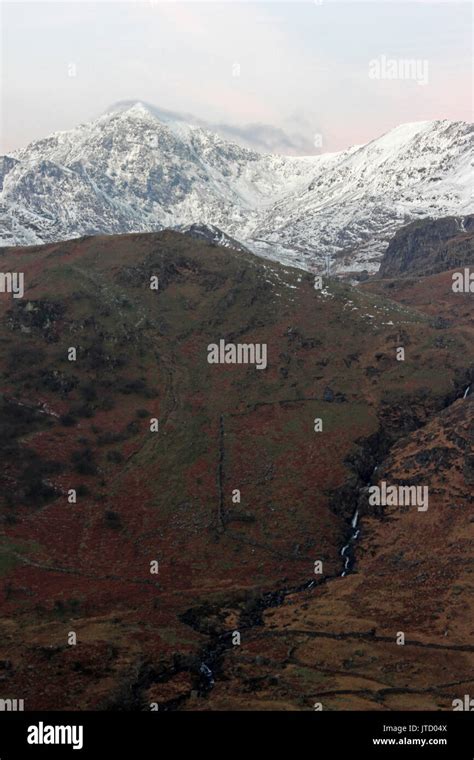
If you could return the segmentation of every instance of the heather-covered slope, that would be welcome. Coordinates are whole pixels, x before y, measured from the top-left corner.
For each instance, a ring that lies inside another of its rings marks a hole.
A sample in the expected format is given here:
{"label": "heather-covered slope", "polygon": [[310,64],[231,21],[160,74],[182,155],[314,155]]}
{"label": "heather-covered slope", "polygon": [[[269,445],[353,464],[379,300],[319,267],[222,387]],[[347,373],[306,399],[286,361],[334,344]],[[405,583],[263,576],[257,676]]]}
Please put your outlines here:
{"label": "heather-covered slope", "polygon": [[317,702],[326,710],[452,710],[454,699],[462,699],[474,688],[474,647],[472,640],[474,629],[473,581],[472,577],[474,450],[474,397],[468,396],[437,415],[426,427],[400,440],[374,474],[372,482],[427,484],[432,497],[426,514],[411,507],[385,507],[374,514],[367,502],[367,493],[362,491],[359,501],[362,528],[357,547],[357,563],[353,574],[330,581],[313,590],[288,595],[281,606],[266,610],[261,624],[244,632],[242,647],[229,647],[221,665],[221,676],[205,709],[312,709]]}
{"label": "heather-covered slope", "polygon": [[[335,580],[344,568],[340,550],[350,537],[354,507],[373,470],[400,436],[409,434],[462,394],[470,379],[473,355],[469,297],[446,291],[446,309],[463,307],[466,316],[441,326],[428,312],[386,298],[399,296],[395,288],[376,293],[332,281],[317,291],[309,274],[168,231],[153,234],[93,237],[39,247],[2,251],[1,270],[25,273],[25,297],[0,296],[1,437],[0,564],[3,613],[0,652],[4,673],[1,696],[25,698],[25,708],[148,708],[152,701],[164,707],[243,707],[250,702],[228,657],[251,657],[246,630],[254,629],[265,606],[282,602],[287,591],[314,584],[304,597],[318,605],[320,580],[328,588],[353,588],[353,576]],[[207,346],[220,340],[267,345],[268,367],[207,363]],[[289,692],[282,696],[271,682],[264,704],[287,709],[297,704]],[[259,653],[284,666],[286,648]],[[242,632],[241,647],[226,655],[235,630]],[[406,346],[406,361],[396,361],[396,347]],[[340,656],[333,650],[320,655],[328,664]],[[150,277],[159,277],[159,291],[150,290]],[[391,649],[387,662],[394,668],[398,651]],[[159,432],[150,432],[150,419],[159,419]],[[68,503],[69,489],[77,490],[77,503]],[[150,574],[150,562],[159,561],[159,574]],[[69,632],[77,633],[77,646],[68,645]],[[314,432],[315,418],[323,420],[323,431]],[[69,348],[77,348],[76,361],[68,361]],[[356,703],[342,700],[337,705],[347,710]],[[316,560],[323,562],[321,575],[314,574]],[[362,662],[362,673],[370,674],[370,662]],[[219,683],[229,667],[229,683]],[[463,592],[448,598],[460,603]],[[423,475],[426,462],[415,464]],[[231,499],[238,488],[241,502]],[[382,598],[372,601],[381,610]]]}

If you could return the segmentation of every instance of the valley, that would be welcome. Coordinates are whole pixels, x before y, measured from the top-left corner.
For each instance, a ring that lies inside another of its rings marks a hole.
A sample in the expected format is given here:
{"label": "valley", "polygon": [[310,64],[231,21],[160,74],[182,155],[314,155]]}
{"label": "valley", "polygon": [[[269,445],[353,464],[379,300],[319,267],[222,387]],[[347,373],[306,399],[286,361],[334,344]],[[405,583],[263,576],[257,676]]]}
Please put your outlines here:
{"label": "valley", "polygon": [[[473,396],[464,392],[473,382],[472,296],[453,292],[451,270],[425,276],[373,278],[357,287],[330,277],[318,291],[310,273],[168,230],[152,233],[92,236],[40,246],[1,250],[2,271],[24,272],[24,299],[5,294],[0,299],[1,432],[0,563],[3,615],[0,625],[1,698],[24,698],[25,709],[176,710],[323,709],[450,709],[450,702],[472,689],[472,547]],[[399,486],[429,487],[429,508],[370,504],[368,489],[383,480]],[[266,346],[268,363],[260,370],[253,364],[208,364],[208,346],[220,342]],[[396,360],[399,346],[405,347],[405,361]],[[150,289],[150,277],[158,277],[158,291]],[[70,632],[77,634],[77,645],[67,644]],[[406,634],[404,646],[396,643],[399,632]],[[77,502],[67,501],[72,488]]]}

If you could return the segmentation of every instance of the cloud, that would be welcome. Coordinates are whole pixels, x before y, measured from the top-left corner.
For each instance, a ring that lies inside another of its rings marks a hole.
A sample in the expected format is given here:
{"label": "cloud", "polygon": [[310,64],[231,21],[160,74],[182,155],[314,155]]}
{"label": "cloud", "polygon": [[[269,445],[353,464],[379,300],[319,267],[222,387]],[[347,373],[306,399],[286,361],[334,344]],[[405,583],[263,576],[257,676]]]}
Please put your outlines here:
{"label": "cloud", "polygon": [[130,99],[117,102],[108,108],[107,112],[128,109],[136,103],[140,102],[161,121],[183,121],[200,127],[216,133],[226,139],[260,152],[293,155],[308,155],[317,152],[313,143],[306,133],[301,133],[296,130],[286,131],[282,128],[260,122],[241,125],[229,124],[222,122],[217,123],[203,119],[192,114],[165,109],[139,99]]}
{"label": "cloud", "polygon": [[283,154],[292,154],[297,155],[314,153],[314,145],[308,140],[306,135],[298,134],[288,134],[283,129],[269,125],[260,123],[254,123],[241,126],[232,126],[224,124],[218,124],[209,126],[223,136],[245,145],[261,151]]}

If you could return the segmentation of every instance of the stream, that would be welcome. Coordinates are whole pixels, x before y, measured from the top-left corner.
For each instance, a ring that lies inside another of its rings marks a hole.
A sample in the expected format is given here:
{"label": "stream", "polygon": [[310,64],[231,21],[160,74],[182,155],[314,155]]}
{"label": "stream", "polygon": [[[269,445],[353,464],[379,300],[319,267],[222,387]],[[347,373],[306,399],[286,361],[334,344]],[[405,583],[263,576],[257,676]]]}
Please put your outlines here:
{"label": "stream", "polygon": [[[350,523],[351,531],[349,537],[339,553],[343,562],[342,572],[328,576],[319,581],[313,580],[305,582],[298,586],[264,593],[260,601],[258,614],[256,620],[252,620],[243,626],[240,622],[238,627],[240,632],[244,630],[260,624],[263,612],[272,607],[280,606],[287,596],[310,591],[316,586],[339,577],[345,577],[351,572],[355,564],[354,545],[360,534],[359,519],[359,508],[357,507],[353,513]],[[231,646],[232,632],[227,632],[217,636],[213,643],[206,648],[201,654],[201,662],[199,672],[199,683],[198,687],[199,695],[203,696],[211,690],[215,684],[216,672],[219,666],[219,661],[225,650]],[[372,475],[377,471],[375,466]]]}
{"label": "stream", "polygon": [[[323,578],[319,580],[311,580],[297,586],[264,593],[259,601],[258,608],[247,622],[239,621],[238,628],[240,632],[263,623],[263,613],[269,608],[279,606],[284,602],[287,596],[310,591],[316,586],[341,577],[345,577],[354,570],[355,560],[355,545],[361,532],[359,506],[354,509],[350,522],[350,532],[339,552],[343,565],[340,572]],[[200,653],[200,660],[199,677],[197,686],[199,696],[206,696],[214,687],[220,666],[220,661],[224,652],[232,646],[232,632],[218,633]],[[361,478],[355,497],[356,501],[364,488],[371,484],[378,468],[376,464],[369,477]],[[466,399],[471,392],[471,385],[467,385],[461,398]],[[386,451],[382,458],[386,457]],[[382,452],[378,451],[379,457]],[[198,626],[193,626],[198,630]]]}
{"label": "stream", "polygon": [[346,576],[348,572],[350,572],[354,562],[354,550],[353,545],[360,533],[360,530],[358,526],[359,516],[359,511],[357,507],[351,519],[351,526],[352,530],[351,535],[347,543],[341,548],[340,555],[344,561],[344,567],[341,573],[341,577]]}

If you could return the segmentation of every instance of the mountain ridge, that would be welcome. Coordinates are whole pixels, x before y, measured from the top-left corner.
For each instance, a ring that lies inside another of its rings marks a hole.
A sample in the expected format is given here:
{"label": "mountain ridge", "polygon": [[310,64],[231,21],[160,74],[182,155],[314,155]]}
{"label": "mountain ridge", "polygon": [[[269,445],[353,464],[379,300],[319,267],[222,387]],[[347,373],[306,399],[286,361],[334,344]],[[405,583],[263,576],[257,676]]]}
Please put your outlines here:
{"label": "mountain ridge", "polygon": [[195,224],[213,225],[260,256],[308,270],[320,270],[329,256],[333,272],[375,271],[391,236],[404,224],[425,217],[467,213],[472,209],[470,176],[473,128],[465,122],[427,121],[402,125],[367,143],[334,153],[298,157],[263,154],[231,142],[199,126],[172,119],[161,121],[145,106],[136,102],[131,108],[102,115],[97,120],[52,135],[2,158],[0,165],[0,245],[39,244],[89,234],[143,232]]}

